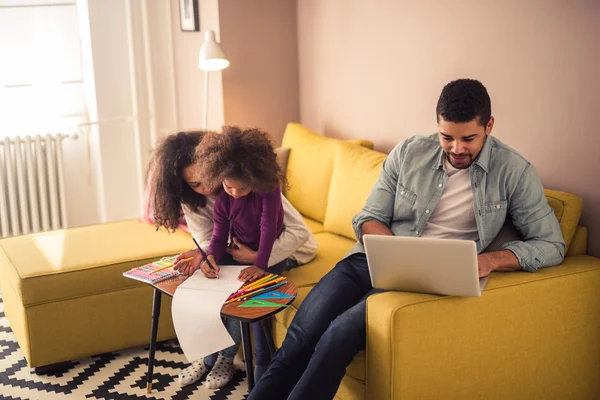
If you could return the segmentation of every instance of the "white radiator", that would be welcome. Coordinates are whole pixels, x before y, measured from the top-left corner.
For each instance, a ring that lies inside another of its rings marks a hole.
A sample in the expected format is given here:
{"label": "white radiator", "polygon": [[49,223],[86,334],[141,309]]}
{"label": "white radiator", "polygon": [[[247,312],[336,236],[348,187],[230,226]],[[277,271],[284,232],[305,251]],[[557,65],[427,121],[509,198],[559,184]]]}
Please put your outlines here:
{"label": "white radiator", "polygon": [[26,136],[11,138],[6,137],[0,143],[0,237],[5,237],[63,228],[67,226],[63,161],[61,139],[67,136],[58,134],[42,136],[38,135],[34,137]]}

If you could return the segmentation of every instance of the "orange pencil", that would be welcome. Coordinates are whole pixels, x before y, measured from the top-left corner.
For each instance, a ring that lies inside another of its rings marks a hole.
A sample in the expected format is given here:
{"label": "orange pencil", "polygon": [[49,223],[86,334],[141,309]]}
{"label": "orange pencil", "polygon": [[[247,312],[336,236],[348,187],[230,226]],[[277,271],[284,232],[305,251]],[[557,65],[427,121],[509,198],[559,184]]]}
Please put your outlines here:
{"label": "orange pencil", "polygon": [[267,274],[267,275],[255,281],[249,283],[243,286],[240,290],[246,289],[252,287],[256,285],[264,282],[277,275],[273,274]]}
{"label": "orange pencil", "polygon": [[251,289],[256,287],[269,281],[280,278],[279,277],[279,276],[275,274],[269,274],[269,275],[249,284],[242,288],[243,289]]}
{"label": "orange pencil", "polygon": [[287,278],[282,276],[282,277],[277,278],[261,284],[251,288],[250,290],[247,290],[243,293],[249,293],[247,292],[251,291],[262,288],[269,285],[281,282],[282,281],[287,279]]}

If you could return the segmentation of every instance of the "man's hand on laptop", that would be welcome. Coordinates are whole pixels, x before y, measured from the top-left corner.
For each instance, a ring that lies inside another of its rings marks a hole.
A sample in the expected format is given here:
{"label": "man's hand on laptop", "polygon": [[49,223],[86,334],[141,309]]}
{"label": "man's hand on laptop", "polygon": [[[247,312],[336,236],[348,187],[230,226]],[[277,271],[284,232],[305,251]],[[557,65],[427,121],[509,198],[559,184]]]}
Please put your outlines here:
{"label": "man's hand on laptop", "polygon": [[484,253],[478,255],[478,263],[479,277],[481,278],[489,275],[491,272],[496,271],[505,272],[521,270],[521,267],[516,256],[509,250],[502,250],[504,251]]}

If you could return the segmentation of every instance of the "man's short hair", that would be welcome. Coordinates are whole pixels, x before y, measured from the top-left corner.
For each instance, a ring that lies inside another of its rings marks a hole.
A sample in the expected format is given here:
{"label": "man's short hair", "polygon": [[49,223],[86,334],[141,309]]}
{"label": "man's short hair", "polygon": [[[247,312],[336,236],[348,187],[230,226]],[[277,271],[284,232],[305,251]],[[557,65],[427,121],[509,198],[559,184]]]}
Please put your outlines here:
{"label": "man's short hair", "polygon": [[491,101],[487,91],[482,83],[473,79],[458,79],[447,84],[443,89],[438,101],[436,109],[436,118],[439,123],[440,116],[446,121],[458,123],[462,123],[471,121],[477,117],[479,125],[486,126],[490,120],[491,114]]}

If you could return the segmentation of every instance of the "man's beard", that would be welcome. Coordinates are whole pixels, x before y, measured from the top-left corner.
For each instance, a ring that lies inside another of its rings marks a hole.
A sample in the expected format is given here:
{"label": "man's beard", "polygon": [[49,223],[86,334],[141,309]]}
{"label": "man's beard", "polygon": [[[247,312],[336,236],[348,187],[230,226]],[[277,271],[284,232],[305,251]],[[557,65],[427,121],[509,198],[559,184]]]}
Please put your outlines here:
{"label": "man's beard", "polygon": [[454,168],[459,169],[465,169],[470,167],[474,160],[472,154],[465,153],[458,155],[450,152],[446,152],[446,157],[448,161]]}

